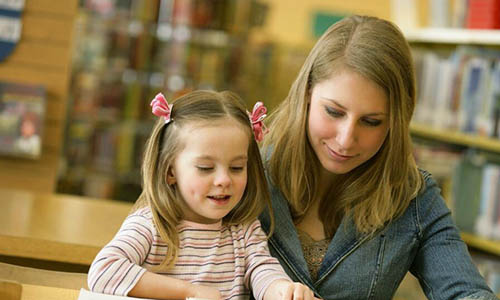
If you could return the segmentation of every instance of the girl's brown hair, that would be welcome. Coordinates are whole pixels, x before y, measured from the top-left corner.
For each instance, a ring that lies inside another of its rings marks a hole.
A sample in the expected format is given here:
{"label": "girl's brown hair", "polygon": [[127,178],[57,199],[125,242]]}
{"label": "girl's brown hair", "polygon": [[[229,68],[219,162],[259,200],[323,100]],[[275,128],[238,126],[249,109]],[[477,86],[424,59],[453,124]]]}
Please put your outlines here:
{"label": "girl's brown hair", "polygon": [[264,140],[263,148],[271,151],[267,163],[271,179],[288,201],[296,221],[301,219],[317,195],[319,188],[319,171],[321,166],[307,138],[308,102],[311,90],[315,85],[345,70],[357,73],[373,81],[383,89],[388,97],[389,109],[389,133],[378,153],[365,163],[345,175],[336,175],[335,186],[331,187],[327,198],[321,200],[319,212],[326,234],[331,237],[340,223],[342,216],[351,215],[358,230],[365,233],[373,233],[387,222],[402,214],[424,184],[413,157],[409,129],[409,125],[415,104],[415,85],[414,70],[409,46],[399,29],[389,21],[367,16],[349,16],[331,26],[322,36],[311,51],[291,88],[287,97],[271,115],[269,128],[273,129]]}
{"label": "girl's brown hair", "polygon": [[136,208],[147,206],[151,209],[154,223],[161,237],[168,247],[167,255],[159,268],[163,268],[173,266],[178,254],[179,241],[176,227],[183,218],[182,208],[184,204],[176,186],[167,184],[167,171],[173,166],[175,158],[184,146],[181,136],[181,132],[186,125],[201,121],[204,126],[210,126],[210,122],[227,118],[235,119],[248,132],[249,144],[247,170],[248,174],[247,184],[242,198],[233,210],[222,219],[226,225],[243,224],[254,221],[266,206],[270,207],[269,193],[258,146],[254,138],[250,121],[244,103],[237,95],[231,92],[194,91],[174,100],[171,115],[172,121],[166,125],[163,118],[159,118],[146,145],[142,166],[143,190],[136,204]]}

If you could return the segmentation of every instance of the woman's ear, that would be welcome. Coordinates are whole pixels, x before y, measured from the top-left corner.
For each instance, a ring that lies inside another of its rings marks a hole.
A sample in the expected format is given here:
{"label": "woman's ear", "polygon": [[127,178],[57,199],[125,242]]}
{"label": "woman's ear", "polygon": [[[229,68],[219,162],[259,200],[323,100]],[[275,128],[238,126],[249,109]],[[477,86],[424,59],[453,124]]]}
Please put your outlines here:
{"label": "woman's ear", "polygon": [[176,183],[175,173],[173,167],[169,167],[169,168],[167,172],[167,183],[168,185],[172,185]]}

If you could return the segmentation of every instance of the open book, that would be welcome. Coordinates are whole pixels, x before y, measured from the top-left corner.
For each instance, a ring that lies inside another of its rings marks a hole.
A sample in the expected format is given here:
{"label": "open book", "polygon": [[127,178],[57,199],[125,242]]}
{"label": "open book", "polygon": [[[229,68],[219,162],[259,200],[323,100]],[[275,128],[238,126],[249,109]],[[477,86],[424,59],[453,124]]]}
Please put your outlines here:
{"label": "open book", "polygon": [[[134,300],[132,299],[141,300],[148,300],[144,298],[139,298],[124,296],[120,296],[105,294],[98,293],[92,292],[82,288],[80,291],[79,295],[78,300],[127,300]],[[194,298],[187,298],[184,300],[208,300],[210,299]],[[148,299],[152,300],[154,299]]]}
{"label": "open book", "polygon": [[140,300],[146,300],[143,298],[138,298],[125,296],[121,296],[105,294],[93,292],[87,290],[82,288],[80,291],[79,295],[78,300],[134,300],[132,299]]}

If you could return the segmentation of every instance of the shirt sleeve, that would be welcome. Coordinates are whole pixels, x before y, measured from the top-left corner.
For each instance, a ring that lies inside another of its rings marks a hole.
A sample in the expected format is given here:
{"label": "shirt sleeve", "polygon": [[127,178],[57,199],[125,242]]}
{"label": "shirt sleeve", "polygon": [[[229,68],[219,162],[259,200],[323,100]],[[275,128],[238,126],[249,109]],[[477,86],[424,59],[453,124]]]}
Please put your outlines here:
{"label": "shirt sleeve", "polygon": [[491,291],[473,263],[470,256],[465,243],[461,240],[459,232],[452,219],[450,211],[447,207],[434,180],[428,176],[426,183],[426,187],[423,193],[417,197],[417,211],[419,226],[419,235],[420,245],[410,271],[418,278],[423,290],[428,297],[434,299],[498,299]]}
{"label": "shirt sleeve", "polygon": [[269,252],[266,235],[261,227],[260,221],[257,220],[249,226],[245,228],[245,260],[246,264],[245,279],[245,285],[251,289],[255,298],[259,300],[263,299],[265,292],[271,283],[275,280],[283,279],[289,281],[291,281],[276,258],[272,257]]}
{"label": "shirt sleeve", "polygon": [[97,255],[90,267],[88,275],[88,285],[90,290],[94,292],[124,296],[135,286],[146,270],[141,266],[145,260],[150,250],[153,239],[153,224],[150,217],[144,215],[145,208],[128,216],[115,236]]}

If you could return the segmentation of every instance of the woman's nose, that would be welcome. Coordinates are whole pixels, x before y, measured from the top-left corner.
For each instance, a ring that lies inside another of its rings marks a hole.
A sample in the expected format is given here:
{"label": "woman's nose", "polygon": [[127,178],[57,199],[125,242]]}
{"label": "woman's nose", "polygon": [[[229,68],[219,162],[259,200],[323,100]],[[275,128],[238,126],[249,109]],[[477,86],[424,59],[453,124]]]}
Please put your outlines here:
{"label": "woman's nose", "polygon": [[347,121],[343,123],[337,128],[337,133],[336,140],[338,144],[338,145],[342,147],[342,149],[346,150],[350,148],[354,145],[357,140],[356,133],[356,127],[354,122],[349,122]]}

